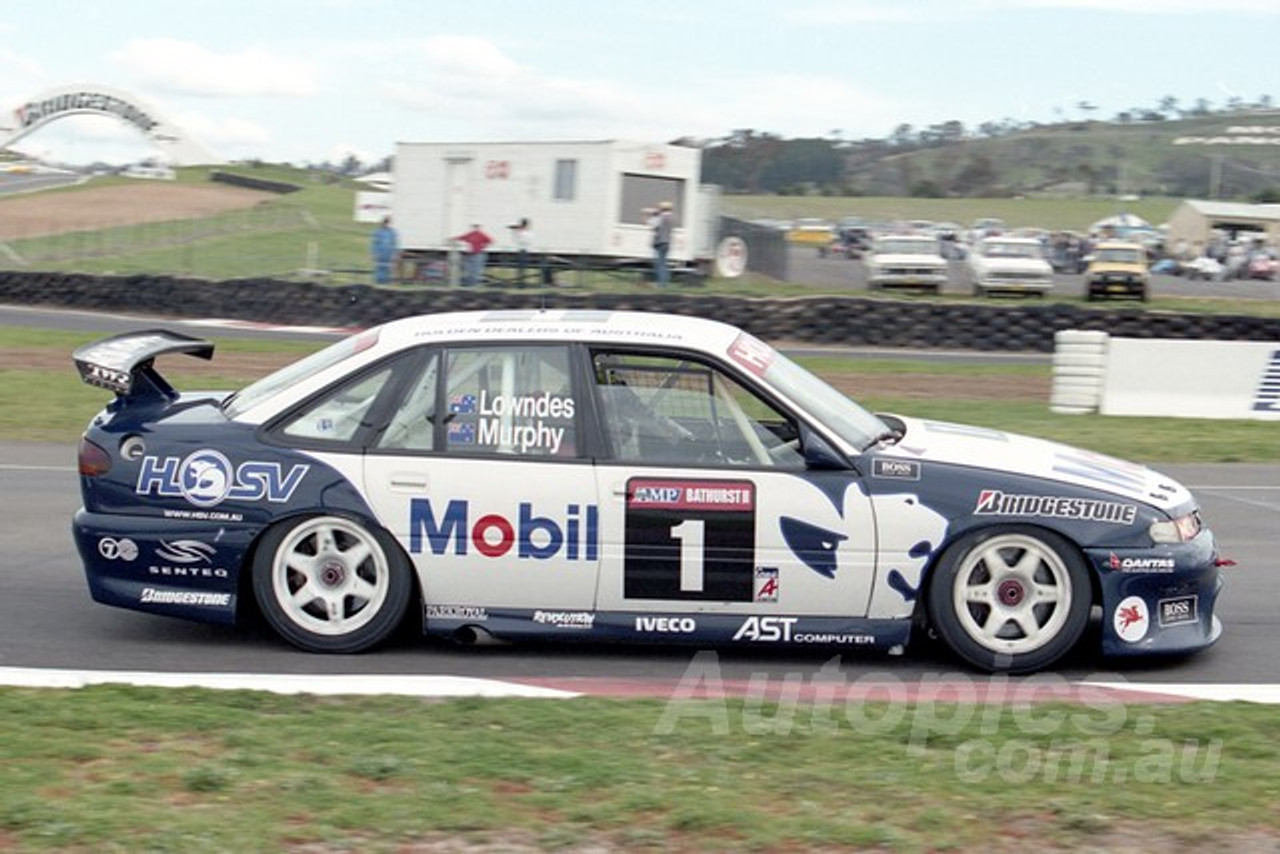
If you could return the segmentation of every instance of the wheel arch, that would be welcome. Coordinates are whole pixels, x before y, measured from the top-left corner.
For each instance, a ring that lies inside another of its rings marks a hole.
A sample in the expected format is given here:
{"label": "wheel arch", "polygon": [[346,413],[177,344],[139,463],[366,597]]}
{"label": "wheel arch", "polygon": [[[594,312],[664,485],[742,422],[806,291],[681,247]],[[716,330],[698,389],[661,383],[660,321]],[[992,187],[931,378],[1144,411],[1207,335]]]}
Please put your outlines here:
{"label": "wheel arch", "polygon": [[943,543],[932,552],[923,569],[915,601],[913,621],[918,627],[927,630],[931,628],[927,603],[937,574],[936,570],[948,553],[961,545],[966,538],[976,533],[1014,531],[1031,534],[1047,533],[1066,542],[1086,568],[1090,584],[1090,605],[1096,606],[1102,603],[1102,588],[1100,571],[1089,558],[1077,540],[1065,532],[1052,526],[1030,522],[984,522],[977,524],[961,527],[951,532]]}

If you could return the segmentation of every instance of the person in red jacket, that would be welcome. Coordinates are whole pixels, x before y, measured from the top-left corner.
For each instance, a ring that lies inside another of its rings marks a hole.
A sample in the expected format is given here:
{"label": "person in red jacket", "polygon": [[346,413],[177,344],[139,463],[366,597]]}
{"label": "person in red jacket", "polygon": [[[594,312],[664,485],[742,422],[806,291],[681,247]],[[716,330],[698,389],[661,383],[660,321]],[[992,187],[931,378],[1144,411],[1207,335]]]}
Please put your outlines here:
{"label": "person in red jacket", "polygon": [[492,243],[492,239],[481,229],[480,224],[474,224],[470,231],[450,239],[465,244],[466,249],[463,261],[463,272],[462,285],[470,286],[479,284],[482,279],[487,255],[487,247]]}

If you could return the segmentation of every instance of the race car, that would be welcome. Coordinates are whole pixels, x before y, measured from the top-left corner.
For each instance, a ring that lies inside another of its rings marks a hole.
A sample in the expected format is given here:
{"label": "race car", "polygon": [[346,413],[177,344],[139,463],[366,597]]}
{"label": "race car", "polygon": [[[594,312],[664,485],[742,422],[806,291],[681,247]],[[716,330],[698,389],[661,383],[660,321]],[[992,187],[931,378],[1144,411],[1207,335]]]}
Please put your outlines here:
{"label": "race car", "polygon": [[1213,644],[1222,630],[1213,608],[1221,585],[1219,552],[1188,489],[1148,468],[1078,449],[986,428],[870,412],[770,346],[735,327],[705,319],[637,312],[532,310],[453,313],[400,319],[349,336],[236,392],[179,392],[162,378],[155,359],[175,353],[211,359],[212,342],[158,329],[130,332],[84,346],[73,354],[82,379],[115,395],[89,425],[78,448],[82,499],[71,526],[93,599],[107,605],[229,625],[256,608],[282,638],[307,651],[350,654],[376,647],[412,612],[426,634],[468,642],[538,638],[899,652],[915,638],[936,634],[963,662],[986,671],[1030,672],[1050,667],[1076,646],[1099,610],[1104,653],[1187,653]]}

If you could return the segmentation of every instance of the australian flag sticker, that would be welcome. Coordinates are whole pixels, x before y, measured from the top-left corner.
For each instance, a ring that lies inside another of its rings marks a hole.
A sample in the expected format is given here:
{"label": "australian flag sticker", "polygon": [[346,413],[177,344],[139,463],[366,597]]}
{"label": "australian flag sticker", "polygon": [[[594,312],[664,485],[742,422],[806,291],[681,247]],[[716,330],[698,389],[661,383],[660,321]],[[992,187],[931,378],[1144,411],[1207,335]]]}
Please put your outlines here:
{"label": "australian flag sticker", "polygon": [[475,414],[477,407],[477,399],[475,394],[455,394],[450,396],[448,406],[450,413],[461,414]]}
{"label": "australian flag sticker", "polygon": [[474,444],[476,441],[476,424],[473,422],[451,422],[448,426],[448,441],[452,444]]}

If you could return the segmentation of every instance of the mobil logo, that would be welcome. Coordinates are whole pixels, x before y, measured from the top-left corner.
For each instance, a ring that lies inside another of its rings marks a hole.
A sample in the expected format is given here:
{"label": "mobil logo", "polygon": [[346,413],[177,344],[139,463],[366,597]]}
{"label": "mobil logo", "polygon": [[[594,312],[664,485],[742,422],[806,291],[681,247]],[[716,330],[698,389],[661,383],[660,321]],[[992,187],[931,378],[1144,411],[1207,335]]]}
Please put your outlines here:
{"label": "mobil logo", "polygon": [[599,548],[598,506],[569,504],[556,516],[535,514],[532,502],[520,502],[514,518],[498,513],[473,514],[468,499],[452,499],[439,511],[428,497],[410,500],[409,551],[414,554],[429,552],[436,555],[452,554],[458,556],[468,555],[471,549],[486,557],[495,558],[506,556],[515,548],[515,558],[545,560],[560,557],[567,560],[597,560]]}

